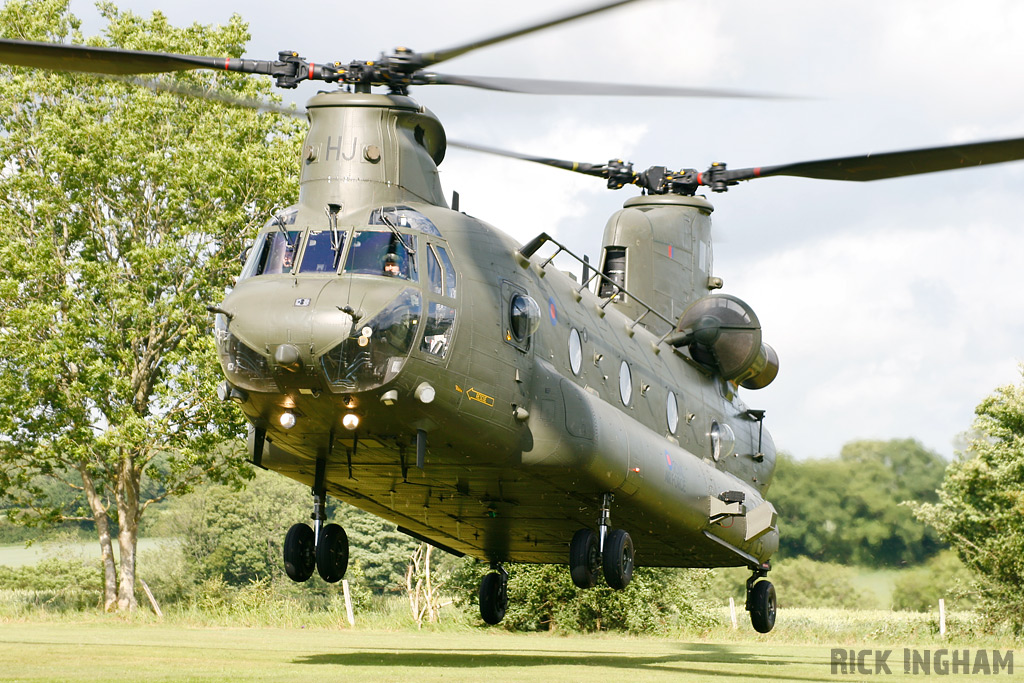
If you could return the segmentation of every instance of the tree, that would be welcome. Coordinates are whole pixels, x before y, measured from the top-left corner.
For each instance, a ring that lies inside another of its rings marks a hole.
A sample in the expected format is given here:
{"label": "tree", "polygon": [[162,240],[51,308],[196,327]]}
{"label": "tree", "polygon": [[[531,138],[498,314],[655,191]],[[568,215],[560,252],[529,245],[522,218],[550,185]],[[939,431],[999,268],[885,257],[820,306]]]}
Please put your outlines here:
{"label": "tree", "polygon": [[[228,480],[242,476],[240,451],[216,446],[241,434],[240,415],[214,397],[219,375],[206,305],[219,302],[236,268],[243,241],[274,207],[297,193],[292,162],[298,155],[298,123],[288,118],[145,89],[120,80],[7,67],[0,70],[0,158],[0,349],[0,490],[10,518],[36,526],[85,517],[94,522],[102,552],[106,609],[135,609],[135,557],[138,523],[146,508],[167,496],[182,493],[203,479]],[[147,20],[102,3],[107,26],[103,36],[88,39],[88,44],[193,54],[240,56],[248,39],[247,27],[237,15],[224,26],[175,28],[157,11]],[[3,37],[56,42],[86,42],[66,0],[11,0],[0,11]],[[227,73],[187,72],[164,80],[245,98],[265,97],[269,84]],[[46,480],[55,480],[81,494],[70,506],[46,497]],[[120,552],[119,568],[112,552],[115,532]]]}
{"label": "tree", "polygon": [[980,599],[991,616],[1008,621],[1019,633],[1024,630],[1024,489],[1024,383],[1000,387],[977,406],[972,437],[966,450],[948,468],[936,503],[918,506],[918,517],[931,525],[947,540],[967,567],[980,576]]}
{"label": "tree", "polygon": [[770,497],[779,512],[781,523],[780,554],[787,557],[806,556],[822,561],[889,566],[922,562],[940,550],[943,545],[934,530],[917,521],[905,501],[934,502],[947,464],[943,458],[910,438],[887,441],[857,441],[844,445],[839,458],[799,461],[780,455]]}

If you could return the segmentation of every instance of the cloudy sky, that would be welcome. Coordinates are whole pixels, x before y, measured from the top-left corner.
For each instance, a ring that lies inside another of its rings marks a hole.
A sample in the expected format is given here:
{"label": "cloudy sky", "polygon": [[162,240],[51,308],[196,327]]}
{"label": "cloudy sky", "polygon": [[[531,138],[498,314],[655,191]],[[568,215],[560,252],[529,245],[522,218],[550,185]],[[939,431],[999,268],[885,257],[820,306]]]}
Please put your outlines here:
{"label": "cloudy sky", "polygon": [[[717,160],[744,167],[1024,135],[1024,96],[1019,72],[1024,60],[1024,3],[1007,0],[830,0],[648,0],[564,27],[485,49],[435,67],[443,73],[632,82],[727,88],[805,96],[803,100],[753,101],[524,96],[446,87],[420,88],[413,95],[440,116],[450,137],[535,154],[594,162],[623,157],[641,167],[704,168]],[[783,178],[762,179],[710,197],[716,208],[715,274],[725,279],[725,290],[752,304],[781,360],[781,374],[772,386],[743,396],[749,406],[762,409],[779,448],[802,458],[835,455],[848,440],[912,437],[950,458],[979,401],[999,385],[1016,382],[1024,355],[1024,168],[1022,163],[862,184]],[[251,24],[250,58],[273,59],[281,49],[295,49],[312,62],[370,59],[401,44],[422,51],[445,48],[586,6],[586,0],[521,0],[509,4],[461,0],[296,3],[123,0],[117,5],[144,14],[160,7],[174,24],[221,23],[237,11]],[[524,241],[545,230],[596,260],[605,221],[634,191],[609,192],[600,181],[520,162],[451,150],[441,169],[445,191],[459,190],[463,209]],[[101,29],[90,2],[74,0],[72,7],[93,34]],[[301,103],[319,87],[305,84],[294,97]]]}

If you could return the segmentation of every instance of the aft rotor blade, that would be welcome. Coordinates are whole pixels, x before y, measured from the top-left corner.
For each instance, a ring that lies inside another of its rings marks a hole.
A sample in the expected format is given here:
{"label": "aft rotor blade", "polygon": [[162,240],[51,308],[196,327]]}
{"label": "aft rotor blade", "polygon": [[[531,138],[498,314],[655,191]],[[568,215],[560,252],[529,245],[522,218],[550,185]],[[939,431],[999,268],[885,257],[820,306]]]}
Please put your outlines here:
{"label": "aft rotor blade", "polygon": [[465,86],[504,92],[549,95],[643,96],[714,98],[789,99],[787,96],[722,89],[630,84],[617,84],[581,81],[531,79],[525,78],[463,76],[428,73],[423,75],[425,83],[436,84]]}
{"label": "aft rotor blade", "polygon": [[442,62],[462,55],[474,50],[492,45],[538,31],[629,4],[639,0],[616,0],[614,1],[575,12],[539,23],[526,26],[522,28],[483,38],[457,47],[419,54],[422,59],[421,68]]}
{"label": "aft rotor blade", "polygon": [[796,163],[725,171],[725,180],[733,181],[772,176],[790,176],[820,179],[850,181],[870,181],[1015,161],[1024,159],[1024,138],[1007,139],[920,149],[801,162]]}
{"label": "aft rotor blade", "polygon": [[606,177],[607,166],[603,164],[592,164],[523,154],[477,144],[450,140],[447,141],[448,146],[500,156],[533,162],[579,173],[599,177]]}

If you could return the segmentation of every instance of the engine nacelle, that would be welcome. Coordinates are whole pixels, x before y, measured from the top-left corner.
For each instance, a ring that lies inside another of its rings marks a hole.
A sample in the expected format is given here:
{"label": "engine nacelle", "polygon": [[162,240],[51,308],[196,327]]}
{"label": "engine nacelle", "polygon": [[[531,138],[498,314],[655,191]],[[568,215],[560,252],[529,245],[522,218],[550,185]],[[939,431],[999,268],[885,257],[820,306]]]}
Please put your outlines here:
{"label": "engine nacelle", "polygon": [[777,376],[779,365],[778,357],[774,349],[763,343],[759,320],[750,306],[735,296],[724,294],[713,294],[702,298],[690,305],[680,318],[676,333],[666,340],[677,346],[686,345],[695,361],[718,372],[723,378],[749,389],[759,389],[768,385]]}

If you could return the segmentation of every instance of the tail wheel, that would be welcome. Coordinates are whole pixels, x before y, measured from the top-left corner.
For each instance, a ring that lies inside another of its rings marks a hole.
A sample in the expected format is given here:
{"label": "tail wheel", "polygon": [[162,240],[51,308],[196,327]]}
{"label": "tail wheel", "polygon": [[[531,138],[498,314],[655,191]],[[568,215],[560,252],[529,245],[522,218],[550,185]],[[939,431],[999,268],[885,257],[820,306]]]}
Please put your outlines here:
{"label": "tail wheel", "polygon": [[316,558],[315,554],[316,544],[315,535],[310,525],[299,523],[292,526],[287,533],[285,538],[283,552],[286,573],[293,581],[304,582],[311,577],[316,565]]}
{"label": "tail wheel", "polygon": [[339,524],[328,524],[322,529],[320,540],[315,552],[316,568],[320,576],[325,582],[334,583],[343,579],[347,569],[349,558],[349,546],[346,532]]}
{"label": "tail wheel", "polygon": [[484,576],[480,586],[479,601],[481,616],[486,623],[493,625],[500,623],[504,618],[508,604],[507,587],[507,580],[501,573],[493,572]]}
{"label": "tail wheel", "polygon": [[761,633],[769,633],[773,628],[775,623],[777,606],[775,589],[771,581],[763,580],[753,584],[750,597],[750,615],[752,624],[755,630]]}
{"label": "tail wheel", "polygon": [[629,534],[625,530],[617,529],[610,533],[606,539],[603,554],[603,570],[606,581],[611,588],[618,590],[624,589],[631,581],[634,565],[633,543]]}
{"label": "tail wheel", "polygon": [[601,567],[601,555],[597,535],[594,531],[585,528],[577,531],[570,544],[570,573],[573,583],[579,588],[586,589],[594,586]]}

